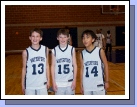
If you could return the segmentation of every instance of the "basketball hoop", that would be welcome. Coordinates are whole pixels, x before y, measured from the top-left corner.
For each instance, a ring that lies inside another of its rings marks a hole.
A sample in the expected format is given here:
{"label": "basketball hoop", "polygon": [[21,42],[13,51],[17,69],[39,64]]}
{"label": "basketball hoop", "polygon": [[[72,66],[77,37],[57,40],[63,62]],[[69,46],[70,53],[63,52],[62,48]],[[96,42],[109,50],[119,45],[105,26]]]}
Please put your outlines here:
{"label": "basketball hoop", "polygon": [[119,11],[119,8],[113,8],[112,10],[114,14],[114,15],[118,15]]}

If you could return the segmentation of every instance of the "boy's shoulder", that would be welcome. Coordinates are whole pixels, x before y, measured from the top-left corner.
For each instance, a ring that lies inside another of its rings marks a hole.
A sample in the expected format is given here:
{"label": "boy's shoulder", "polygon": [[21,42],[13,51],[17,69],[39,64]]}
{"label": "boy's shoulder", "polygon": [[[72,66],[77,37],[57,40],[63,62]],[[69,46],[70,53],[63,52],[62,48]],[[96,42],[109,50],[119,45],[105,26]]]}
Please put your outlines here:
{"label": "boy's shoulder", "polygon": [[102,49],[100,47],[96,46],[95,49]]}
{"label": "boy's shoulder", "polygon": [[31,46],[29,46],[24,50],[27,50],[31,49]]}
{"label": "boy's shoulder", "polygon": [[47,47],[45,45],[41,45],[41,47]]}
{"label": "boy's shoulder", "polygon": [[94,51],[97,50],[95,51],[99,51],[103,48],[96,46],[94,50]]}
{"label": "boy's shoulder", "polygon": [[52,49],[52,50],[59,47],[59,45],[58,45],[53,48]]}
{"label": "boy's shoulder", "polygon": [[41,49],[47,49],[48,47],[44,45],[41,45]]}
{"label": "boy's shoulder", "polygon": [[[102,49],[102,48],[95,46],[93,50],[94,52],[94,50],[98,50]],[[82,52],[87,52],[86,49],[83,49]]]}
{"label": "boy's shoulder", "polygon": [[68,47],[73,48],[71,47],[75,48],[74,47],[68,44]]}
{"label": "boy's shoulder", "polygon": [[[76,48],[68,44],[67,47],[68,48],[73,48],[71,47]],[[58,45],[53,48],[53,49],[58,48],[59,48],[59,45]]]}
{"label": "boy's shoulder", "polygon": [[82,52],[86,52],[86,49],[83,49],[81,52],[84,53]]}

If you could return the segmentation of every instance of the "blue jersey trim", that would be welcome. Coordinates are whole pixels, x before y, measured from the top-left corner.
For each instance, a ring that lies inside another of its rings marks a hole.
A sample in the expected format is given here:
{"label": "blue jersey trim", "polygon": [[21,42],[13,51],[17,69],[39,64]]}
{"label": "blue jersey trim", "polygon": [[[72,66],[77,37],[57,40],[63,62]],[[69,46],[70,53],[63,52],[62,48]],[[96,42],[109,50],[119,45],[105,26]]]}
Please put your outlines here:
{"label": "blue jersey trim", "polygon": [[68,45],[68,43],[66,47],[63,51],[60,46],[59,44],[58,46],[59,48],[63,53],[66,49],[67,51]]}
{"label": "blue jersey trim", "polygon": [[94,49],[93,49],[90,51],[89,51],[86,49],[87,52],[91,54],[96,48],[96,47],[95,45]]}
{"label": "blue jersey trim", "polygon": [[54,47],[54,54],[56,57],[56,51]]}
{"label": "blue jersey trim", "polygon": [[35,51],[39,51],[41,48],[41,44],[38,49],[34,49],[31,45],[30,48]]}

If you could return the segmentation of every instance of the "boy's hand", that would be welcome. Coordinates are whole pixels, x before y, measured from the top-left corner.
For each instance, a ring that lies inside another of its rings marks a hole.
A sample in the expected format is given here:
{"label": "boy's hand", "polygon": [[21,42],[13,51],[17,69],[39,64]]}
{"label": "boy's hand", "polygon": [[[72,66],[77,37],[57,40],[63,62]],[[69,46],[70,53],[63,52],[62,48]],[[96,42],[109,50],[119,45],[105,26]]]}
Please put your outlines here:
{"label": "boy's hand", "polygon": [[105,50],[107,48],[103,46],[102,49]]}
{"label": "boy's hand", "polygon": [[83,95],[84,93],[83,86],[81,86],[81,90],[80,90]]}
{"label": "boy's hand", "polygon": [[50,86],[50,82],[48,81],[47,81],[47,88],[48,90]]}
{"label": "boy's hand", "polygon": [[57,91],[57,87],[56,83],[53,83],[53,89],[55,93]]}
{"label": "boy's hand", "polygon": [[76,86],[76,81],[74,79],[71,86],[72,90],[75,90]]}
{"label": "boy's hand", "polygon": [[22,86],[22,93],[25,94],[25,88],[26,87]]}
{"label": "boy's hand", "polygon": [[109,83],[107,82],[105,82],[105,89],[106,91],[109,87]]}

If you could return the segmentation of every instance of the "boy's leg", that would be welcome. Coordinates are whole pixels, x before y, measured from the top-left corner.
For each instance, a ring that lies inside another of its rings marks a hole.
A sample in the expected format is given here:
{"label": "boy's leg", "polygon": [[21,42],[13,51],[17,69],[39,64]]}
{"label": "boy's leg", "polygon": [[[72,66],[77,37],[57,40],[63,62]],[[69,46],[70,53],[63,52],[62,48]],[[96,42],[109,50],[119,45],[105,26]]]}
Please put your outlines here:
{"label": "boy's leg", "polygon": [[105,52],[107,60],[108,60],[108,53],[107,55],[108,51],[108,44],[106,44],[106,47]]}
{"label": "boy's leg", "polygon": [[112,45],[110,43],[110,51],[109,49],[110,53],[111,54],[112,49]]}
{"label": "boy's leg", "polygon": [[26,89],[25,90],[25,95],[36,95],[36,90]]}
{"label": "boy's leg", "polygon": [[75,95],[75,90],[72,90],[71,86],[68,86],[66,89],[66,95]]}
{"label": "boy's leg", "polygon": [[37,91],[37,95],[48,95],[47,88],[42,88],[44,89],[38,89]]}
{"label": "boy's leg", "polygon": [[105,89],[103,90],[97,91],[93,91],[93,95],[106,95],[106,90]]}
{"label": "boy's leg", "polygon": [[65,93],[66,87],[58,87],[57,92],[56,90],[55,95],[65,95]]}
{"label": "boy's leg", "polygon": [[84,91],[84,95],[93,95],[93,91]]}

